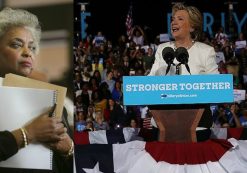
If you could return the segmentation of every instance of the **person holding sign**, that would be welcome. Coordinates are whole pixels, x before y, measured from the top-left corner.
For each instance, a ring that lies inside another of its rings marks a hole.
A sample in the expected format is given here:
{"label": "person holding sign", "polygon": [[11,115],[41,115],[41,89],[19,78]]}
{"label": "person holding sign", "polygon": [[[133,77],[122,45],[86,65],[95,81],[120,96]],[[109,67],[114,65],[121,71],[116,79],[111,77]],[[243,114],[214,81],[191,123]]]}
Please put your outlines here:
{"label": "person holding sign", "polygon": [[[216,63],[216,55],[213,47],[210,46],[199,41],[202,30],[202,16],[200,12],[196,7],[192,6],[187,6],[181,3],[176,3],[172,8],[172,12],[171,31],[174,41],[163,43],[158,46],[155,56],[155,61],[149,74],[149,76],[162,75],[174,75],[176,74],[185,75],[192,74],[190,75],[205,74],[218,74],[218,67]],[[183,65],[177,66],[180,62],[178,57],[176,53],[182,47],[188,61]],[[210,110],[208,109],[207,123],[201,126],[210,127],[212,124],[212,118]],[[204,116],[203,114],[202,120]]]}
{"label": "person holding sign", "polygon": [[[0,13],[0,77],[4,77],[8,72],[27,77],[31,74],[36,57],[39,51],[39,45],[41,34],[41,27],[38,18],[33,14],[27,11],[20,9],[13,9],[6,7]],[[30,143],[41,143],[49,146],[54,151],[53,158],[53,163],[56,164],[52,172],[57,173],[72,172],[73,140],[66,132],[68,127],[64,127],[65,122],[62,122],[61,118],[51,117],[55,108],[55,107],[47,112],[45,112],[30,123],[29,124],[12,131],[0,131],[0,161],[5,160],[17,153],[19,149],[25,147]],[[16,172],[14,173],[23,172],[27,173],[30,172],[47,172],[40,170],[28,170],[4,168],[0,168],[0,172]],[[6,110],[6,117],[8,117],[8,110]]]}

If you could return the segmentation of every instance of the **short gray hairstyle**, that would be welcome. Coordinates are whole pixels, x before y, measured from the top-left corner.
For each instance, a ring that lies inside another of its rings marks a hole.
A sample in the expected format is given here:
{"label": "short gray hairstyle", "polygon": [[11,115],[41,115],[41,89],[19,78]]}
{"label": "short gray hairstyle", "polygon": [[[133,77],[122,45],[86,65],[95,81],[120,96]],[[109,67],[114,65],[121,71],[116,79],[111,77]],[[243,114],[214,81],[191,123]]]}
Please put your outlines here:
{"label": "short gray hairstyle", "polygon": [[8,30],[9,29],[13,27],[26,27],[32,33],[34,40],[34,44],[36,48],[35,54],[36,52],[36,55],[39,51],[39,46],[41,35],[41,27],[38,19],[37,16],[25,10],[21,9],[12,9],[8,7],[6,7],[1,11],[0,12],[0,37],[2,37]]}

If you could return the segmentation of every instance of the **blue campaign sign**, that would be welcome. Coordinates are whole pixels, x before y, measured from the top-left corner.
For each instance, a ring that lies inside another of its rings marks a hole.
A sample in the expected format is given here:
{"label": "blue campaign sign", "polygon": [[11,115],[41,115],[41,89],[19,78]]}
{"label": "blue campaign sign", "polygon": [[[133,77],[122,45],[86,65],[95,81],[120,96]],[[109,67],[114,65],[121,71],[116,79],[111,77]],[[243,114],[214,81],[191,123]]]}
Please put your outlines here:
{"label": "blue campaign sign", "polygon": [[232,74],[219,74],[215,75],[187,75],[165,76],[123,76],[123,85],[124,105],[145,105],[168,104],[179,104],[212,103],[228,103],[234,101],[233,88],[233,78]]}

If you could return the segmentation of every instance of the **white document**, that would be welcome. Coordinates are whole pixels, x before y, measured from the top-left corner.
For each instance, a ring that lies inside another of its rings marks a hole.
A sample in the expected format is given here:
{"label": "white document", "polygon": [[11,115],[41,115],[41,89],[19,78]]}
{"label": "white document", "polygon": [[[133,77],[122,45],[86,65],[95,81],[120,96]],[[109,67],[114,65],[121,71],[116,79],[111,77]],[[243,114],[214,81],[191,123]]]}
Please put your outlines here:
{"label": "white document", "polygon": [[[48,110],[53,106],[56,101],[56,92],[53,90],[37,89],[29,88],[7,87],[0,87],[0,131],[8,130],[11,131],[18,128],[22,127],[27,123],[36,117],[40,115]],[[52,158],[53,152],[48,148],[43,145],[39,144],[29,144],[28,146],[19,150],[16,154],[5,161],[0,161],[0,167],[18,168],[37,169],[43,169],[52,170]]]}
{"label": "white document", "polygon": [[246,40],[242,40],[244,41],[236,41],[235,43],[236,49],[239,49],[247,47],[246,46]]}
{"label": "white document", "polygon": [[0,77],[0,86],[2,86],[4,78]]}
{"label": "white document", "polygon": [[165,33],[166,34],[160,34],[160,42],[166,42],[170,41],[170,39],[169,34]]}
{"label": "white document", "polygon": [[220,51],[221,52],[216,52],[216,61],[217,65],[220,61],[223,61],[225,64],[225,60],[224,53]]}
{"label": "white document", "polygon": [[243,77],[243,81],[245,85],[247,82],[247,75],[244,74]]}
{"label": "white document", "polygon": [[245,100],[246,94],[246,90],[242,90],[234,89],[234,102],[240,102],[244,100]]}

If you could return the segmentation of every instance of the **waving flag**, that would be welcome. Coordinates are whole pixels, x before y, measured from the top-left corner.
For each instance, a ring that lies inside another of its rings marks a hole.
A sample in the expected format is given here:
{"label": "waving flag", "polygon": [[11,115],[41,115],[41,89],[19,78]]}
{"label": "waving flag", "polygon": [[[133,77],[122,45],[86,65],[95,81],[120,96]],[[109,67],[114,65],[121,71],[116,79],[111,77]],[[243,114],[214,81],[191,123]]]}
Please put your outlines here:
{"label": "waving flag", "polygon": [[[77,173],[127,173],[135,173],[139,172],[143,173],[158,172],[163,172],[176,173],[174,172],[184,173],[188,172],[193,173],[211,173],[215,172],[219,173],[236,172],[246,172],[247,168],[247,128],[212,128],[210,139],[201,142],[181,143],[156,142],[134,141],[130,141],[130,136],[136,135],[132,129],[121,130],[114,133],[105,131],[97,132],[91,132],[87,135],[90,140],[87,143],[87,145],[80,145],[81,141],[74,142],[78,144],[75,147],[75,169]],[[116,135],[120,135],[122,139],[117,141],[112,141],[109,139]],[[77,138],[81,138],[84,137],[78,134]]]}
{"label": "waving flag", "polygon": [[[156,141],[155,137],[150,136],[153,132],[154,136],[156,136],[158,132],[154,129],[155,130],[148,130],[143,128],[139,129],[140,128],[135,128],[125,127],[127,128],[120,129],[114,130],[116,129],[107,130],[91,131],[79,132],[75,131],[74,134],[74,140],[75,144],[79,145],[90,144],[109,144],[124,143],[136,140],[152,141]],[[246,139],[247,139],[247,128],[212,128],[210,129],[197,130],[196,132],[197,138],[198,143],[200,141],[204,141],[210,138],[213,139],[225,139],[234,138],[239,140]]]}
{"label": "waving flag", "polygon": [[217,139],[196,143],[176,143],[154,142],[134,141],[122,144],[100,144],[78,145],[75,146],[75,160],[77,173],[88,173],[92,172],[97,173],[139,173],[166,172],[173,173],[177,172],[182,173],[222,173],[235,172],[244,173],[247,169],[247,140],[237,140],[232,138],[227,140]]}
{"label": "waving flag", "polygon": [[130,5],[128,13],[126,19],[126,24],[125,22],[127,33],[128,39],[131,39],[132,27],[133,23],[132,12],[132,5]]}
{"label": "waving flag", "polygon": [[75,131],[74,134],[74,140],[75,144],[109,144],[120,143],[124,143],[135,140],[143,140],[142,138],[138,136],[139,134],[140,129],[138,128],[131,128],[125,127],[127,128],[106,130],[93,131],[79,132]]}

